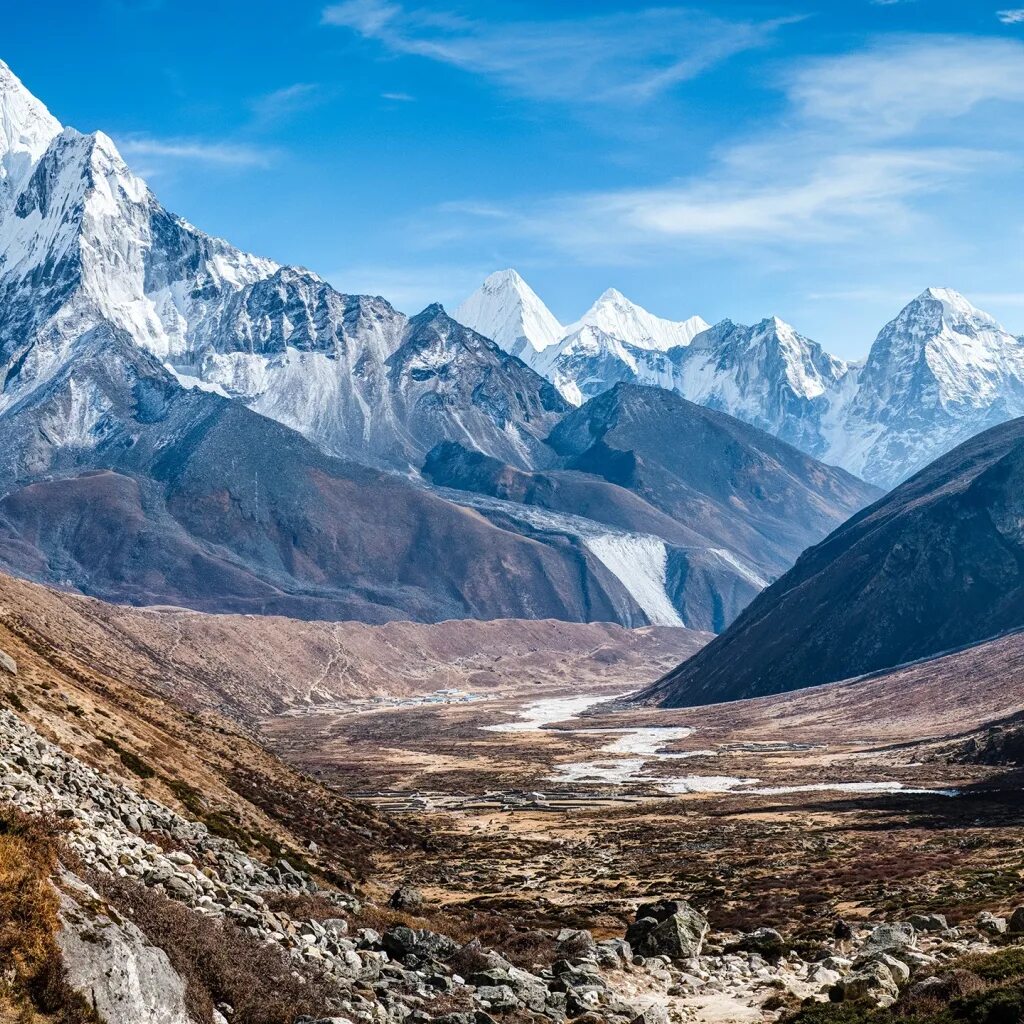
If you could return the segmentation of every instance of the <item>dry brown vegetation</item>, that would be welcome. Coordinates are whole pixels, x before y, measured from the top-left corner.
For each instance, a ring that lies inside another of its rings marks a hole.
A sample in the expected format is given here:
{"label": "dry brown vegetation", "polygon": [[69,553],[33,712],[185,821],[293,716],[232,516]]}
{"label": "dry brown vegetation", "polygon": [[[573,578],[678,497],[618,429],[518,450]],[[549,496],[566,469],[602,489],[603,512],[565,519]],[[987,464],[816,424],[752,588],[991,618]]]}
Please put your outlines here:
{"label": "dry brown vegetation", "polygon": [[56,1024],[98,1024],[98,1018],[82,998],[68,987],[57,937],[59,929],[59,898],[53,882],[57,870],[61,831],[57,823],[48,819],[26,815],[12,808],[3,808],[0,812],[0,961],[7,972],[4,993],[8,1012],[16,1013],[19,1020],[31,1023],[41,1013]]}
{"label": "dry brown vegetation", "polygon": [[140,927],[148,942],[162,949],[186,984],[186,1005],[197,1021],[210,1022],[215,1005],[226,1002],[236,1010],[231,1019],[239,1024],[291,1024],[297,1016],[306,1015],[317,1018],[323,1015],[330,999],[341,994],[328,980],[307,968],[305,982],[295,976],[294,966],[283,951],[263,943],[229,923],[221,923],[194,913],[189,908],[132,880],[91,871],[85,878],[117,912]]}

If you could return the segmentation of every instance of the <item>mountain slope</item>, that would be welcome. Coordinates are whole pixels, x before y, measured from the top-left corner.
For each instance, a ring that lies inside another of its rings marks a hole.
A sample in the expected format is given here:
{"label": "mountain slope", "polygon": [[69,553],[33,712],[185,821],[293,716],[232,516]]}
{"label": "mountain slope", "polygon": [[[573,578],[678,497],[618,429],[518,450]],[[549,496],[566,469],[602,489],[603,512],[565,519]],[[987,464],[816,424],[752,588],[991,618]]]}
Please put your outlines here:
{"label": "mountain slope", "polygon": [[876,671],[972,643],[1024,625],[1024,419],[1017,419],[973,438],[846,523],[823,542],[803,554],[792,569],[754,600],[726,633],[645,692],[644,698],[673,706],[710,703],[796,689]]}
{"label": "mountain slope", "polygon": [[62,128],[4,65],[0,70],[0,166],[5,167],[0,203],[0,367],[6,374],[0,412],[62,367],[77,336],[104,323],[119,329],[162,362],[183,383],[235,397],[300,432],[332,454],[406,472],[418,470],[425,453],[439,440],[472,438],[475,445],[506,460],[526,463],[565,407],[552,388],[523,363],[448,319],[434,306],[411,321],[380,298],[341,295],[314,273],[243,253],[167,212],[142,180],[131,172],[108,137]]}
{"label": "mountain slope", "polygon": [[297,433],[219,396],[183,388],[147,353],[114,328],[98,328],[77,338],[62,369],[0,420],[0,475],[5,492],[0,502],[0,556],[19,574],[110,599],[227,611],[274,612],[309,618],[354,618],[380,622],[397,617],[431,621],[456,617],[545,617],[645,623],[642,613],[596,560],[563,537],[540,542],[500,528],[406,479],[328,457]]}
{"label": "mountain slope", "polygon": [[490,502],[461,498],[498,522],[520,518],[537,527],[572,533],[617,575],[655,622],[681,622],[689,627],[721,631],[766,583],[784,571],[801,550],[823,536],[878,493],[874,489],[733,418],[696,406],[669,392],[622,383],[564,418],[548,440],[560,461],[549,469],[527,473],[454,444],[439,445],[428,457],[424,474],[436,484],[495,499]]}
{"label": "mountain slope", "polygon": [[876,490],[846,473],[821,464],[788,445],[733,418],[693,404],[670,392],[633,385],[619,385],[565,418],[551,435],[550,443],[572,469],[590,472],[636,493],[680,523],[743,555],[760,574],[774,575],[783,570],[806,545],[807,537],[824,533],[878,494]]}

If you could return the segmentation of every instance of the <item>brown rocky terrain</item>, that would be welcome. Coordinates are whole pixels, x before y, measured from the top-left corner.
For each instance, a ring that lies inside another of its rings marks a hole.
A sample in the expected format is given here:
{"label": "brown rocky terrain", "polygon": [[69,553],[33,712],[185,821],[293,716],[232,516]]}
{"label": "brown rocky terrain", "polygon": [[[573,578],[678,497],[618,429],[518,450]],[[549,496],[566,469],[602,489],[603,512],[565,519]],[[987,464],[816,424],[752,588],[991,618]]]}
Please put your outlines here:
{"label": "brown rocky terrain", "polygon": [[19,620],[53,638],[61,638],[88,663],[111,675],[136,679],[175,699],[201,708],[220,709],[246,722],[296,705],[384,695],[406,696],[450,688],[487,692],[509,687],[524,688],[543,682],[575,687],[610,685],[622,688],[650,678],[697,650],[711,636],[673,627],[643,627],[632,630],[609,623],[571,623],[555,620],[455,620],[433,625],[399,621],[376,626],[355,622],[304,621],[272,616],[212,615],[173,608],[136,609],[63,593],[0,574],[0,619]]}

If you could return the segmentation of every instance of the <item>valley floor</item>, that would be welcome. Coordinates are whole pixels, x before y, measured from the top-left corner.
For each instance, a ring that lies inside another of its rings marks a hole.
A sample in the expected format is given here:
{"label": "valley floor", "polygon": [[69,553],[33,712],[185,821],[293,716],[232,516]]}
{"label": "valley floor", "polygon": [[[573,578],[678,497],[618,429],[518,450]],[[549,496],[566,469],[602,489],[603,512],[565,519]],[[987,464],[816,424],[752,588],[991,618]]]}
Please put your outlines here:
{"label": "valley floor", "polygon": [[354,701],[268,718],[261,728],[275,750],[339,792],[402,815],[435,836],[435,849],[395,868],[439,901],[501,910],[543,926],[558,920],[614,936],[638,899],[679,895],[709,910],[713,926],[751,929],[768,924],[813,942],[829,935],[838,917],[866,920],[928,910],[963,920],[984,909],[1010,909],[1024,891],[1024,775],[959,756],[968,735],[1019,710],[1015,671],[1024,643],[1010,637],[985,651],[994,672],[973,689],[970,719],[943,706],[941,677],[965,670],[956,657],[869,680],[732,705],[667,712],[606,703],[624,694],[623,684],[581,693],[562,686],[508,688],[496,693],[445,693],[378,704]]}

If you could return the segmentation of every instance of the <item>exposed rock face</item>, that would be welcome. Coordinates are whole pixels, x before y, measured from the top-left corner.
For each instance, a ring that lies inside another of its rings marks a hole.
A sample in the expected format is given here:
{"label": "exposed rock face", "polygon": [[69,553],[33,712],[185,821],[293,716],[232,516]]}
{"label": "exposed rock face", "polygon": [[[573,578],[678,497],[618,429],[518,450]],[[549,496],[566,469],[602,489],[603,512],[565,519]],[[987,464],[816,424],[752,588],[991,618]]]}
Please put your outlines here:
{"label": "exposed rock face", "polygon": [[804,553],[790,571],[758,597],[725,634],[646,692],[645,697],[678,707],[785,691],[860,675],[968,645],[1024,626],[1024,498],[1024,420],[1014,420],[972,439],[842,526],[825,541]]}
{"label": "exposed rock face", "polygon": [[[61,908],[62,928],[58,936],[69,985],[84,996],[107,1024],[195,1024],[185,1005],[185,983],[173,968],[165,952],[151,945],[132,922],[122,919],[117,921],[92,907],[100,901],[97,894],[67,875],[62,881]],[[77,902],[67,889],[80,894],[83,903]]]}

